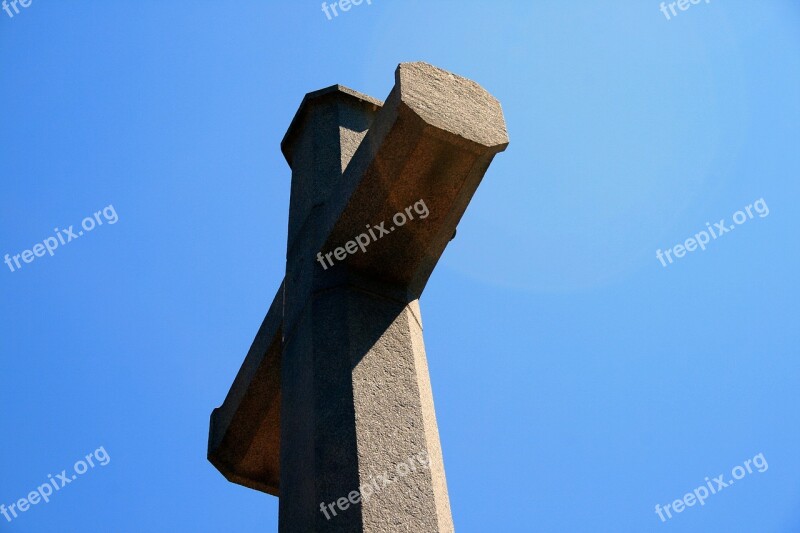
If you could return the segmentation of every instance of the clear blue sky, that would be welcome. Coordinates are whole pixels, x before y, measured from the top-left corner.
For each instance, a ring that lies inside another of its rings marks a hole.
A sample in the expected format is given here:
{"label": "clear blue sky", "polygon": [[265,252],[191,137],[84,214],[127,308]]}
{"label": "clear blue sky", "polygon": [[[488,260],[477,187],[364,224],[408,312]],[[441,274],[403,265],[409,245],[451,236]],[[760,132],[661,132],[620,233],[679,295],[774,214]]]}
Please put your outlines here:
{"label": "clear blue sky", "polygon": [[[205,460],[209,413],[223,400],[284,273],[290,174],[278,145],[304,93],[336,83],[385,99],[398,62],[423,60],[476,80],[502,101],[512,142],[485,177],[421,300],[427,348],[454,520],[458,532],[800,532],[800,296],[797,241],[800,225],[800,5],[790,0],[702,2],[667,20],[656,1],[372,1],[328,21],[317,1],[35,1],[12,19],[0,10],[0,254],[17,254],[112,204],[119,222],[105,224],[14,271],[0,263],[0,504],[10,505],[102,445],[112,458],[9,523],[0,515],[0,532],[276,531],[277,499],[227,483]],[[654,511],[731,469],[762,452],[769,465],[663,523]],[[655,256],[762,198],[770,210],[664,267]]]}

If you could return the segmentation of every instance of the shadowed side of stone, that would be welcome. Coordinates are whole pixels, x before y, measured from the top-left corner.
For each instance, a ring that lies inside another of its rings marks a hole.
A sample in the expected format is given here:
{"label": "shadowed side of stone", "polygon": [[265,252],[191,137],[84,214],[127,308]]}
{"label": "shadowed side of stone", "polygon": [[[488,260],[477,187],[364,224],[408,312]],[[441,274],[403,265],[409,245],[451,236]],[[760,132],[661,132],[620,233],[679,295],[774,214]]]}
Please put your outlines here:
{"label": "shadowed side of stone", "polygon": [[281,402],[280,374],[282,351],[283,283],[281,285],[223,405],[213,411],[211,418],[208,454],[208,459],[229,481],[276,496],[279,495],[280,406]]}

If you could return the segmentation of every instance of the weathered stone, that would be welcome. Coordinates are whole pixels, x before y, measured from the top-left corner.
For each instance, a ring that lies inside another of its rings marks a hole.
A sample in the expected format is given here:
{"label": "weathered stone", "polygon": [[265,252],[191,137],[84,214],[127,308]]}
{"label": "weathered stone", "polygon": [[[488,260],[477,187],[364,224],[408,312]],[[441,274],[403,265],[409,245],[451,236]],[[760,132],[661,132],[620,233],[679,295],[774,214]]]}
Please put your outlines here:
{"label": "weathered stone", "polygon": [[[452,522],[422,334],[418,299],[494,155],[506,148],[508,140],[500,104],[476,83],[423,63],[408,63],[398,66],[395,85],[385,104],[339,85],[306,95],[281,146],[293,172],[285,279],[223,406],[212,414],[209,459],[230,480],[280,497],[280,532],[338,531],[405,532],[453,531]],[[318,252],[331,252],[383,221],[394,230],[330,267],[320,265]],[[335,506],[354,491],[387,473],[397,479],[357,504],[346,503],[347,511]],[[391,217],[422,200],[429,214],[400,226]],[[428,467],[398,472],[396,466],[424,454]],[[319,505],[334,504],[322,512]]]}

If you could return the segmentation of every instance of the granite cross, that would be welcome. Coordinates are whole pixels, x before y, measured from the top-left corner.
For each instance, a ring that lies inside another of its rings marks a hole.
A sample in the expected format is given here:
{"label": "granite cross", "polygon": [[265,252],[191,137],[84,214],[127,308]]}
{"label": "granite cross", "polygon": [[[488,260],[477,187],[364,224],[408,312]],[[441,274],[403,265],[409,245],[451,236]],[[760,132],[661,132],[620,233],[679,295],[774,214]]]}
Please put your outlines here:
{"label": "granite cross", "polygon": [[211,416],[208,458],[229,481],[279,497],[279,531],[283,533],[412,531],[416,533],[454,531],[422,334],[418,299],[494,156],[509,145],[501,104],[477,83],[424,63],[402,63],[396,69],[395,84],[385,103],[338,85],[306,94],[280,146],[292,172],[285,277],[223,404]]}

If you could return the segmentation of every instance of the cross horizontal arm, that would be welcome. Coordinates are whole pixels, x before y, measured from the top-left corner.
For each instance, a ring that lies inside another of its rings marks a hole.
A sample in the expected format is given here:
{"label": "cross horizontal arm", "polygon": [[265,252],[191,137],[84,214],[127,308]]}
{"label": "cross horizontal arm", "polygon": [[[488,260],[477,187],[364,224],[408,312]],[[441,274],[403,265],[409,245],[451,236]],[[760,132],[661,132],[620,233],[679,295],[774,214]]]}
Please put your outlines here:
{"label": "cross horizontal arm", "polygon": [[280,424],[280,375],[282,340],[282,323],[284,288],[282,283],[222,406],[213,411],[211,418],[208,454],[209,461],[231,482],[273,495],[278,497],[279,475]]}
{"label": "cross horizontal arm", "polygon": [[[494,156],[509,145],[505,122],[499,102],[477,83],[424,63],[403,63],[397,68],[395,86],[345,170],[338,192],[332,196],[325,219],[331,230],[322,251],[330,251],[363,234],[368,234],[367,226],[386,222],[385,228],[394,234],[370,243],[367,253],[357,253],[347,258],[348,270],[407,287],[412,299],[419,296]],[[407,223],[401,228],[391,218],[422,199],[430,214],[426,219]]]}

